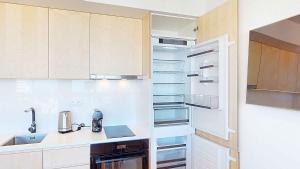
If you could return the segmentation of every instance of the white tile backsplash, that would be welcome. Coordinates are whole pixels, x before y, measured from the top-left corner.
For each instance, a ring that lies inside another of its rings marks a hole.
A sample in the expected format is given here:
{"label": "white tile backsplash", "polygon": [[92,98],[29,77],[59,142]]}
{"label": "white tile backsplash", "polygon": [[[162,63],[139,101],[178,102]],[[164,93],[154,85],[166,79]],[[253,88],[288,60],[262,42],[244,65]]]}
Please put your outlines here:
{"label": "white tile backsplash", "polygon": [[25,108],[34,107],[36,111],[37,131],[48,131],[57,130],[58,113],[61,111],[68,110],[72,111],[73,115],[73,120],[75,123],[79,123],[83,122],[90,126],[91,123],[93,110],[96,108],[101,110],[104,115],[104,125],[113,125],[122,124],[135,125],[137,122],[137,113],[147,113],[145,112],[141,112],[139,105],[147,105],[147,99],[143,99],[149,96],[144,96],[143,91],[148,90],[150,85],[149,81],[145,80],[141,81],[128,81],[126,80],[112,81],[101,80],[103,81],[61,80],[0,80],[0,123],[2,127],[0,129],[0,134],[5,134],[15,132],[26,132],[31,123],[31,115],[24,112]]}

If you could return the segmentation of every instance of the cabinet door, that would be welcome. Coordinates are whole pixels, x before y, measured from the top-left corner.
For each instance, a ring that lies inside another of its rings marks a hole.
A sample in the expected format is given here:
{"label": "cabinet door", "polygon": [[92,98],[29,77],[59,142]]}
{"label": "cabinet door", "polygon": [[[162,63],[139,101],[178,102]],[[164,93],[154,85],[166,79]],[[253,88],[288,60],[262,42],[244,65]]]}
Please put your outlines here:
{"label": "cabinet door", "polygon": [[259,68],[261,57],[262,47],[261,43],[256,42],[254,41],[250,41],[249,47],[249,51],[248,68],[248,80],[247,85],[250,86],[256,87],[257,85],[258,78]]}
{"label": "cabinet door", "polygon": [[278,65],[279,70],[278,79],[278,90],[284,91],[288,91],[292,92],[296,91],[297,79],[298,60],[298,55],[295,53],[283,50],[280,50],[279,67]]}
{"label": "cabinet door", "polygon": [[66,168],[74,166],[82,166],[89,165],[90,163],[90,148],[89,146],[86,146],[82,147],[74,147],[70,148],[54,149],[44,150],[43,153],[43,168],[45,169],[62,168]]}
{"label": "cabinet door", "polygon": [[[300,58],[298,58],[298,64],[297,68],[298,66],[297,71],[296,77],[297,79],[296,88],[296,92],[300,92]],[[300,103],[300,95],[299,97],[298,101],[299,99],[299,102]],[[300,108],[300,104],[299,105],[299,109]],[[300,57],[300,55],[297,56]]]}
{"label": "cabinet door", "polygon": [[273,90],[277,90],[278,88],[278,76],[279,56],[279,49],[269,46],[262,44],[262,52],[261,59],[260,70],[258,78],[258,84],[257,88],[262,89]]}
{"label": "cabinet door", "polygon": [[54,9],[50,9],[49,14],[49,77],[52,79],[89,79],[89,15],[91,14],[86,13]]}
{"label": "cabinet door", "polygon": [[30,152],[26,153],[20,153],[12,154],[0,155],[0,164],[1,164],[0,168],[7,169],[42,169],[42,152]]}
{"label": "cabinet door", "polygon": [[138,19],[120,17],[103,15],[91,14],[90,29],[90,70],[91,74],[108,75],[142,75],[142,20]]}
{"label": "cabinet door", "polygon": [[0,78],[44,79],[48,79],[48,9],[44,8],[4,3],[0,3]]}

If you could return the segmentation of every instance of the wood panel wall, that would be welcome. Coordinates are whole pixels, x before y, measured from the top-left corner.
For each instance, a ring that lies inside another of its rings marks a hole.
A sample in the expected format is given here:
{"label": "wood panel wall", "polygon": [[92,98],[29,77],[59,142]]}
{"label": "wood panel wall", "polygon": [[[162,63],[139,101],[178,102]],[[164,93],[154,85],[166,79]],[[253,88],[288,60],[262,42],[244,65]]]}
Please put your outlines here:
{"label": "wood panel wall", "polygon": [[237,91],[237,60],[238,28],[238,0],[227,0],[226,2],[202,16],[198,20],[198,29],[197,38],[198,42],[201,42],[216,38],[224,34],[228,34],[230,40],[235,42],[229,49],[229,62],[230,66],[229,75],[229,87],[230,85],[229,94],[229,125],[231,129],[235,130],[235,133],[231,133],[229,141],[224,140],[215,136],[209,134],[202,131],[196,131],[197,135],[222,145],[230,148],[232,157],[236,158],[236,161],[231,162],[230,169],[238,169],[239,167],[238,139],[238,128]]}

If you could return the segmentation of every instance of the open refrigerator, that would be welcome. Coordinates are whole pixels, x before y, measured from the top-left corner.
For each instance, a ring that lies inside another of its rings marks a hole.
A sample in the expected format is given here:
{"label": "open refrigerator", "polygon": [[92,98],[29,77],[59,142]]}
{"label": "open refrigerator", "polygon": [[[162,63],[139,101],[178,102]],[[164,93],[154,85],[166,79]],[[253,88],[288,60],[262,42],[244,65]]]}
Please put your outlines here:
{"label": "open refrigerator", "polygon": [[[228,126],[228,51],[229,44],[228,36],[224,35],[206,42],[200,44],[196,44],[195,38],[172,35],[169,32],[156,30],[152,32],[152,74],[153,122],[153,140],[152,145],[155,150],[152,155],[154,158],[152,168],[163,169],[229,169],[229,163],[232,159],[229,154],[230,150],[226,148],[195,135],[195,128],[226,140],[228,140],[231,131]],[[159,22],[168,16],[154,16]],[[186,25],[187,20],[181,23]]]}

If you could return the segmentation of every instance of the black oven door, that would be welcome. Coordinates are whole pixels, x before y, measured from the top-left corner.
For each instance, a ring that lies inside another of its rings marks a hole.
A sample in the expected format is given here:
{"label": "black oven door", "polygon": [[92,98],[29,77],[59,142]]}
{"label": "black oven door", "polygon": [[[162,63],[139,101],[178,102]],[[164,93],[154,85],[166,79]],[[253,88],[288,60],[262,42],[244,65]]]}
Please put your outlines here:
{"label": "black oven door", "polygon": [[91,169],[149,169],[148,166],[148,159],[145,155],[141,155],[139,156],[131,157],[117,158],[107,159],[99,157],[92,157],[91,160]]}

